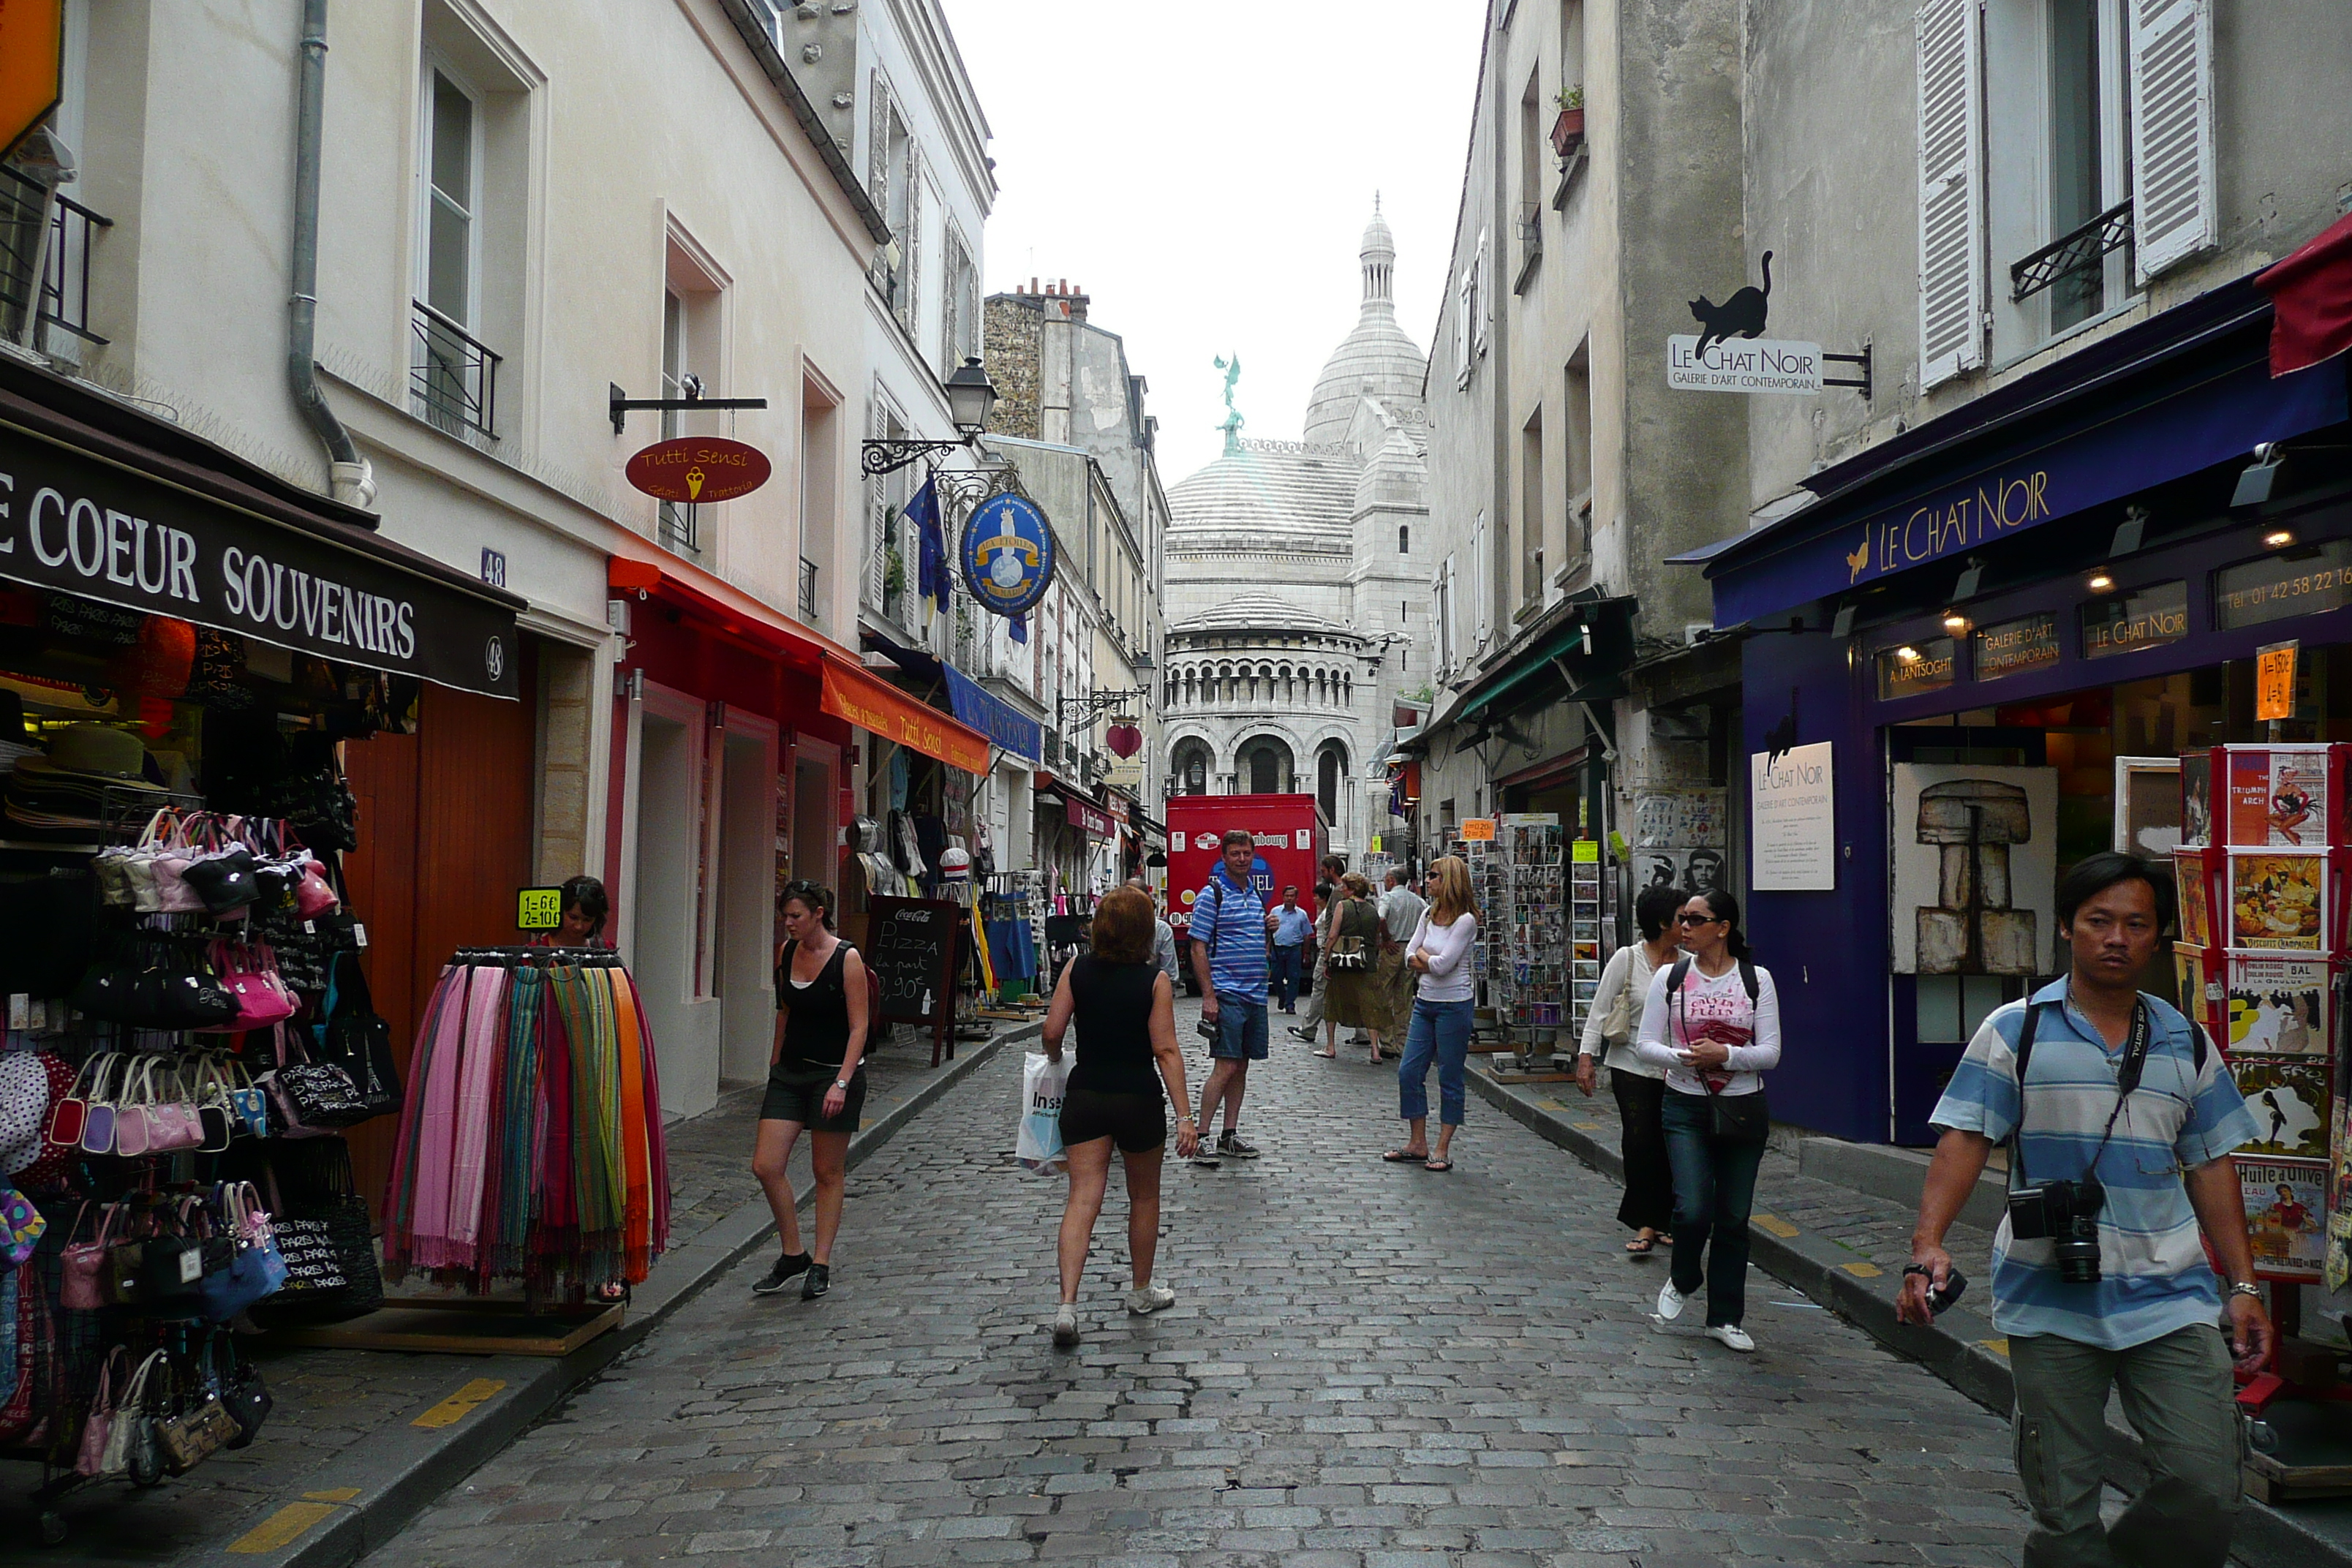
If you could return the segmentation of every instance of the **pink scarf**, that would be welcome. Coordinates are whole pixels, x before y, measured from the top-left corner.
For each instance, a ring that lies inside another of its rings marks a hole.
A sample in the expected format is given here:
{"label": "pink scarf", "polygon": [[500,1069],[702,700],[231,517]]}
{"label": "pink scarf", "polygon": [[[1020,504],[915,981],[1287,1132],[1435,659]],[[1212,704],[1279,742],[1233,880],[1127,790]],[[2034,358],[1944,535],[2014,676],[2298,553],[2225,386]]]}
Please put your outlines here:
{"label": "pink scarf", "polygon": [[450,1171],[457,1131],[457,1105],[462,1060],[462,1042],[471,971],[451,966],[444,969],[427,1016],[432,1036],[425,1082],[411,1089],[423,1106],[414,1170],[415,1189],[411,1205],[411,1255],[418,1267],[440,1268],[446,1259]]}
{"label": "pink scarf", "polygon": [[503,1058],[507,1021],[505,1001],[510,975],[501,967],[475,968],[465,1011],[463,1074],[457,1090],[456,1134],[447,1205],[448,1267],[471,1267],[480,1229],[492,1103]]}

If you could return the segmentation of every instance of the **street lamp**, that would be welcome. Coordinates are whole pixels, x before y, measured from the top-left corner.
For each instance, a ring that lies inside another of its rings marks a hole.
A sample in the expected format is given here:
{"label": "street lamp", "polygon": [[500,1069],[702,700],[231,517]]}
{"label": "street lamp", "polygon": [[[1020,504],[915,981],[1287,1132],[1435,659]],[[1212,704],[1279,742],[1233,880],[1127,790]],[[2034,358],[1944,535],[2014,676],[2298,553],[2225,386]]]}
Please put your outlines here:
{"label": "street lamp", "polygon": [[958,440],[867,439],[861,444],[861,472],[868,478],[894,472],[929,455],[948,453],[972,446],[985,429],[997,393],[977,357],[969,357],[943,384],[951,421],[960,433]]}

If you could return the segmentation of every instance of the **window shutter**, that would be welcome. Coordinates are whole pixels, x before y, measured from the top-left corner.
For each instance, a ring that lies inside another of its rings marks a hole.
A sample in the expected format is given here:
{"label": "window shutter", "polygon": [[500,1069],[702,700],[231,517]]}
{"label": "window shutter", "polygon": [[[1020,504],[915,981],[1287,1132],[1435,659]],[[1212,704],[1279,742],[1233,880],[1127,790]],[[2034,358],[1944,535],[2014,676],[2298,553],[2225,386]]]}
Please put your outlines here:
{"label": "window shutter", "polygon": [[1920,385],[1922,392],[1982,363],[1983,320],[1986,310],[1982,180],[1981,53],[1979,0],[1924,0],[1916,20],[1918,92],[1919,213]]}
{"label": "window shutter", "polygon": [[888,209],[889,100],[885,80],[880,71],[876,69],[869,77],[869,150],[868,195],[877,210],[887,213]]}
{"label": "window shutter", "polygon": [[2215,243],[2215,194],[2210,18],[2208,0],[2134,0],[2129,81],[2133,131],[2133,188],[2137,277],[2142,283],[2187,257]]}
{"label": "window shutter", "polygon": [[902,259],[902,282],[898,296],[898,317],[910,334],[919,333],[923,179],[922,163],[918,145],[910,140],[908,147],[905,231],[899,237]]}

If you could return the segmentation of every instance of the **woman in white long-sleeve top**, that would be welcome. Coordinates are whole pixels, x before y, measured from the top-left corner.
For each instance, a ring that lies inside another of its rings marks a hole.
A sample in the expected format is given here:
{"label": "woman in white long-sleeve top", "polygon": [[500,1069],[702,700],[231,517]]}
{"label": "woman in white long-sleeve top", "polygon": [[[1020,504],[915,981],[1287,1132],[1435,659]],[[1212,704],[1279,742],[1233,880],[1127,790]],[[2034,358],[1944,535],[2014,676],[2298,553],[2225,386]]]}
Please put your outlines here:
{"label": "woman in white long-sleeve top", "polygon": [[1706,1286],[1707,1334],[1736,1351],[1753,1351],[1754,1342],[1742,1326],[1749,1246],[1748,1227],[1769,1121],[1760,1073],[1779,1064],[1782,1044],[1777,994],[1769,972],[1754,964],[1739,925],[1739,905],[1728,892],[1694,894],[1676,919],[1687,957],[1658,970],[1652,979],[1638,1038],[1638,1055],[1665,1072],[1661,1117],[1675,1194],[1672,1273],[1657,1300],[1658,1319],[1678,1319],[1687,1297]]}
{"label": "woman in white long-sleeve top", "polygon": [[1641,1058],[1635,1046],[1636,1028],[1655,972],[1670,965],[1677,953],[1677,916],[1687,897],[1671,886],[1645,889],[1635,900],[1635,916],[1642,940],[1615,951],[1604,967],[1592,998],[1576,1066],[1576,1083],[1588,1097],[1594,1093],[1598,1060],[1605,1060],[1621,1115],[1624,1185],[1618,1220],[1637,1234],[1623,1246],[1635,1259],[1650,1255],[1662,1237],[1671,1240],[1674,1186],[1660,1119],[1664,1090],[1663,1068]]}
{"label": "woman in white long-sleeve top", "polygon": [[[1465,1114],[1466,1058],[1475,1007],[1475,969],[1470,961],[1479,921],[1466,865],[1457,857],[1443,857],[1431,863],[1424,885],[1430,902],[1406,947],[1406,964],[1418,977],[1405,1048],[1399,1070],[1401,1116],[1410,1130],[1406,1144],[1381,1156],[1387,1162],[1420,1163],[1433,1173],[1451,1170],[1450,1145]],[[1433,1057],[1439,1068],[1441,1131],[1433,1153],[1427,1143],[1427,1074]]]}

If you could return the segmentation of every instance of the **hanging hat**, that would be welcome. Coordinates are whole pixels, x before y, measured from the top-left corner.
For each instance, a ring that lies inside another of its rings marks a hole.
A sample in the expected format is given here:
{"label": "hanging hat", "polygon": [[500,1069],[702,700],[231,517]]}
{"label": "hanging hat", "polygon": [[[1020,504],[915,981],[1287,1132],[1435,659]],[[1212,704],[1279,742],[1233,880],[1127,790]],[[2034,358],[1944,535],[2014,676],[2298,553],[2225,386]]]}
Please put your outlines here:
{"label": "hanging hat", "polygon": [[47,758],[27,758],[16,764],[21,768],[143,783],[146,748],[136,734],[100,724],[78,722],[53,734]]}

